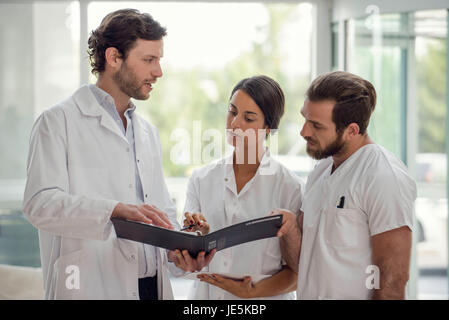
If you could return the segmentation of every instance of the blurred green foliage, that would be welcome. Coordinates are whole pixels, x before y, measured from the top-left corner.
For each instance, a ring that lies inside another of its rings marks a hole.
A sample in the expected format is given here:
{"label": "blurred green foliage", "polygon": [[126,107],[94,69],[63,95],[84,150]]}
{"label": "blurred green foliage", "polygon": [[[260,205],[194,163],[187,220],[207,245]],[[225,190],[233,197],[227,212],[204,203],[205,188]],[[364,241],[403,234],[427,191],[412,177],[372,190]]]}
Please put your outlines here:
{"label": "blurred green foliage", "polygon": [[[402,159],[405,155],[401,155],[401,146],[403,142],[401,138],[401,128],[404,124],[401,112],[401,101],[404,85],[403,81],[407,74],[401,74],[409,71],[404,69],[410,61],[405,61],[407,47],[404,40],[408,41],[409,37],[397,35],[394,29],[390,35],[389,30],[383,25],[394,26],[406,33],[408,14],[393,14],[382,16],[383,29],[381,45],[376,47],[375,32],[366,28],[365,19],[355,19],[355,45],[353,51],[351,66],[353,72],[371,81],[376,89],[378,97],[376,108],[371,118],[369,132],[375,141],[388,149]],[[415,70],[416,91],[411,93],[416,94],[417,124],[418,153],[445,153],[446,81],[446,39],[437,38],[419,34],[419,43],[420,49],[424,53],[417,55],[418,48],[414,48],[416,60],[413,66]],[[414,137],[407,137],[408,143],[413,142]],[[415,39],[415,46],[418,41]]]}
{"label": "blurred green foliage", "polygon": [[445,72],[446,68],[446,39],[435,39],[431,41],[427,41],[427,53],[417,60],[416,69],[417,78],[418,118],[418,134],[419,138],[418,143],[418,150],[422,153],[445,153],[445,142],[446,138],[445,133],[446,101],[446,76]]}
{"label": "blurred green foliage", "polygon": [[[173,69],[168,66],[164,68],[164,76],[158,83],[148,103],[142,103],[141,109],[159,130],[162,146],[164,170],[167,176],[188,176],[193,165],[180,165],[170,161],[170,154],[172,147],[178,142],[169,140],[172,133],[176,128],[184,128],[192,135],[193,121],[201,121],[201,131],[212,128],[221,131],[224,137],[227,108],[232,89],[241,79],[255,75],[262,74],[269,76],[278,81],[284,92],[286,99],[286,108],[278,132],[279,136],[278,147],[279,153],[287,153],[300,137],[299,133],[300,123],[300,111],[303,101],[305,90],[309,82],[309,74],[298,77],[292,81],[281,70],[283,57],[280,48],[281,34],[291,18],[293,19],[291,8],[282,5],[266,4],[270,19],[267,25],[262,28],[266,33],[266,40],[262,43],[253,42],[250,50],[245,52],[219,70],[209,70],[205,68],[194,68],[186,70],[179,70]],[[211,141],[203,141],[203,147]],[[223,138],[222,146],[226,144]]]}

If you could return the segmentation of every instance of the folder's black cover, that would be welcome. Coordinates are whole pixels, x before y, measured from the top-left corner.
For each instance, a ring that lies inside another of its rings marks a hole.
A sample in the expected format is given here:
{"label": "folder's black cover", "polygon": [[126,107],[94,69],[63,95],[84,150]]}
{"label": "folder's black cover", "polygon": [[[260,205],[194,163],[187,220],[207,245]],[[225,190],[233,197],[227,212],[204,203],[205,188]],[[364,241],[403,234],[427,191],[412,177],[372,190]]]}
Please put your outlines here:
{"label": "folder's black cover", "polygon": [[187,249],[192,256],[196,257],[200,251],[204,251],[209,252],[215,248],[219,251],[226,248],[252,241],[273,237],[275,237],[282,223],[282,215],[274,215],[250,220],[221,229],[203,236],[200,236],[189,233],[162,228],[139,222],[116,218],[111,219],[115,229],[117,237],[144,243],[171,250],[178,249],[182,250]]}

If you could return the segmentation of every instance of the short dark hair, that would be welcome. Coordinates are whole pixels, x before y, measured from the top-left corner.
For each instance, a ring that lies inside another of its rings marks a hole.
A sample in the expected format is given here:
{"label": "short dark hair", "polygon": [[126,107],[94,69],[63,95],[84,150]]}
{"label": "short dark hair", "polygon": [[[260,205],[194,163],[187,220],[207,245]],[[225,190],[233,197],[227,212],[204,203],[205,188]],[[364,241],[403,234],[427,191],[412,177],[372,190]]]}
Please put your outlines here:
{"label": "short dark hair", "polygon": [[359,127],[359,134],[364,135],[369,124],[370,117],[375,108],[377,96],[374,86],[368,81],[352,73],[340,71],[335,71],[321,75],[314,80],[306,92],[307,99],[316,102],[326,100],[336,101],[332,113],[332,119],[336,126],[337,133],[341,133],[349,124],[356,123]]}
{"label": "short dark hair", "polygon": [[88,40],[88,52],[93,74],[100,73],[105,70],[105,50],[110,47],[116,48],[119,52],[122,58],[126,59],[129,52],[134,46],[137,39],[154,40],[161,40],[166,34],[166,28],[163,27],[147,13],[141,13],[135,9],[121,9],[108,14],[103,19],[99,27],[95,30],[93,30]]}
{"label": "short dark hair", "polygon": [[283,91],[278,83],[270,77],[262,75],[259,75],[241,80],[233,89],[231,94],[231,98],[237,90],[242,90],[251,97],[261,110],[265,118],[265,123],[269,129],[278,129],[280,120],[284,112],[285,100]]}

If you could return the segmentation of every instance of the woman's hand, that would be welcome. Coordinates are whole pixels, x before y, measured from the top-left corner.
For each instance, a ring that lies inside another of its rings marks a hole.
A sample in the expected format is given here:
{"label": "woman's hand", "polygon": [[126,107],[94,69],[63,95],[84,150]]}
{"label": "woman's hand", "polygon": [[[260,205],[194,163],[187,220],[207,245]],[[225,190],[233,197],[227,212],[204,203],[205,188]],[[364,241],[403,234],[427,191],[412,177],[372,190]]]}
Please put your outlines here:
{"label": "woman's hand", "polygon": [[242,279],[244,280],[234,280],[220,276],[216,274],[209,275],[205,274],[201,274],[197,276],[200,280],[208,283],[229,292],[234,295],[241,298],[251,298],[255,296],[255,288],[251,281],[251,277],[247,276]]}
{"label": "woman's hand", "polygon": [[185,227],[190,226],[188,225],[196,224],[196,225],[190,228],[186,229],[186,231],[193,232],[200,231],[202,235],[208,234],[210,229],[210,227],[205,218],[200,212],[196,213],[192,213],[186,212],[185,214],[185,218],[183,222]]}
{"label": "woman's hand", "polygon": [[196,259],[190,256],[189,252],[186,249],[181,251],[177,249],[172,251],[172,250],[168,251],[168,261],[172,262],[179,268],[185,271],[190,272],[201,271],[204,267],[208,266],[210,262],[216,253],[216,249],[214,249],[207,254],[203,250],[199,253]]}

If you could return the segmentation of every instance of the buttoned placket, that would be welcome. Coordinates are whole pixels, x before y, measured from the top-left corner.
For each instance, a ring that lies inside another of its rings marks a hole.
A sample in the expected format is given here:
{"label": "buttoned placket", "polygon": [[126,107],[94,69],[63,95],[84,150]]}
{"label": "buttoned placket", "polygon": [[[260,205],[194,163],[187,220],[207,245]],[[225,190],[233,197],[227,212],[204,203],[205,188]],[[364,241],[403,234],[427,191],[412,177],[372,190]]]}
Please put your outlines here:
{"label": "buttoned placket", "polygon": [[[232,165],[233,164],[227,164],[226,168],[224,180],[225,186],[224,205],[225,203],[225,214],[227,218],[227,223],[225,224],[231,225],[236,223],[238,219],[240,208],[240,198],[250,189],[257,174],[245,185],[242,189],[238,195],[234,171]],[[222,262],[222,267],[223,272],[227,273],[230,271],[232,258],[232,248],[227,248],[229,249],[223,251]],[[223,299],[225,295],[221,294],[216,299]]]}
{"label": "buttoned placket", "polygon": [[[246,193],[251,191],[257,178],[260,174],[260,170],[257,171],[250,181],[247,182],[237,195],[237,187],[232,162],[228,160],[226,163],[223,177],[224,185],[224,204],[226,220],[226,225],[234,224],[238,222],[238,219],[242,219],[241,214],[241,208],[240,201],[244,201]],[[227,249],[222,251],[221,261],[217,262],[217,266],[219,266],[221,272],[229,273],[232,267],[232,248]],[[226,293],[219,289],[211,291],[211,298],[220,300],[225,298]],[[262,160],[262,161],[259,167],[270,165],[268,156]]]}
{"label": "buttoned placket", "polygon": [[[116,109],[114,101],[112,97],[99,89],[97,90],[103,95],[104,102],[104,106],[115,120],[120,130],[124,136],[128,144],[125,149],[128,155],[129,163],[128,169],[129,173],[128,176],[132,177],[136,177],[136,169],[134,163],[134,157],[133,143],[134,139],[132,127],[132,122],[130,114],[136,108],[130,103],[129,108],[125,111],[124,115],[126,119],[126,128]],[[132,190],[138,190],[138,182],[136,178],[128,182],[128,189],[130,189],[130,194],[132,194]]]}
{"label": "buttoned placket", "polygon": [[[125,117],[127,121],[127,126],[125,132],[125,136],[129,144],[126,149],[127,152],[129,156],[128,155],[130,165],[129,168],[129,176],[131,177],[135,177],[135,172],[136,168],[134,168],[134,160],[135,156],[134,154],[134,150],[132,150],[132,144],[133,138],[131,135],[133,134],[131,129],[130,131],[131,121],[131,120],[129,116],[129,112],[130,108],[125,111]],[[134,181],[130,181],[129,186],[130,189],[137,188],[137,182],[135,178]]]}
{"label": "buttoned placket", "polygon": [[[135,106],[130,102],[127,109],[124,114],[126,121],[126,128],[116,108],[114,99],[106,92],[94,85],[92,85],[92,90],[101,106],[108,112],[117,124],[120,131],[123,135],[128,144],[125,148],[125,151],[128,155],[129,162],[127,168],[121,168],[124,170],[128,170],[129,172],[128,176],[134,177],[128,184],[129,195],[125,198],[130,199],[135,199],[136,197],[143,203],[145,203],[145,198],[148,198],[148,194],[144,195],[139,176],[139,169],[138,165],[141,161],[135,155],[135,149],[133,123],[131,117],[131,113],[135,110]],[[147,273],[148,265],[146,258],[145,246],[142,244],[145,263],[145,274]],[[130,253],[129,258],[130,261],[138,261],[136,253]],[[139,195],[137,194],[138,190],[143,192]],[[134,297],[137,293],[133,292]]]}
{"label": "buttoned placket", "polygon": [[[125,111],[125,116],[127,120],[127,125],[126,136],[131,146],[127,148],[130,151],[132,167],[133,167],[134,171],[131,176],[138,177],[140,172],[139,169],[139,165],[140,161],[137,157],[135,148],[135,139],[134,130],[130,130],[130,126],[132,125],[132,120],[130,116],[131,108],[130,108]],[[141,243],[142,248],[144,257],[143,258],[145,264],[145,268],[144,275],[147,275],[148,269],[147,254],[145,244]],[[134,182],[134,186],[138,191],[139,187],[138,185],[140,181],[136,178]],[[143,198],[143,193],[141,201],[146,202]],[[142,193],[144,188],[139,188],[142,189]],[[133,145],[134,147],[130,150]],[[129,185],[132,186],[132,184]]]}
{"label": "buttoned placket", "polygon": [[[126,150],[129,155],[130,166],[129,167],[129,176],[132,177],[137,177],[139,173],[139,169],[135,163],[135,158],[137,161],[135,153],[135,148],[133,148],[133,144],[135,146],[134,130],[131,130],[132,125],[132,120],[130,116],[130,112],[132,111],[131,107],[126,110],[124,114],[127,122],[126,130],[123,132],[129,144],[126,149]],[[146,255],[145,245],[143,243],[141,244],[143,253],[143,259],[145,264],[145,268],[144,275],[148,273],[148,265]],[[138,190],[138,180],[135,178],[134,181],[130,181],[129,185],[129,189],[134,190]],[[132,253],[131,257],[133,261],[137,260],[136,256]],[[122,124],[121,128],[123,131],[124,127]]]}
{"label": "buttoned placket", "polygon": [[[224,183],[224,206],[226,225],[230,225],[234,223],[235,218],[238,213],[238,196],[236,190],[236,186],[234,173],[232,168],[232,164],[228,164],[225,168]],[[232,248],[229,248],[222,251],[221,255],[220,269],[225,273],[229,273],[231,266],[230,262],[232,258]],[[220,300],[224,300],[224,294],[223,290],[215,289],[216,295],[215,299]]]}

